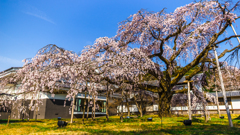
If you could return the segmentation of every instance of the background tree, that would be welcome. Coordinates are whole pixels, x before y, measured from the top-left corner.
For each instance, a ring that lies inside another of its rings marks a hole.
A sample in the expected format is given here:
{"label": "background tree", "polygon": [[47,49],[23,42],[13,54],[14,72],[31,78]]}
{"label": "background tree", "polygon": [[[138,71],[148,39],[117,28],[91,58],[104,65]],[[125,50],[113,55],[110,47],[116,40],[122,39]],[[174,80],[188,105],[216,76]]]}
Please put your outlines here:
{"label": "background tree", "polygon": [[[107,66],[110,62],[122,64],[124,68],[120,70],[117,67],[115,70],[111,70],[115,76],[118,74],[123,74],[127,77],[123,79],[128,83],[139,82],[139,78],[133,75],[134,73],[138,74],[149,74],[158,80],[158,86],[145,86],[138,84],[139,88],[158,93],[160,98],[159,101],[159,108],[165,108],[163,113],[166,115],[170,115],[170,105],[173,94],[184,92],[184,90],[178,90],[172,91],[173,87],[177,84],[180,79],[193,68],[197,70],[186,76],[186,80],[190,80],[196,74],[205,70],[204,66],[210,63],[214,63],[213,55],[211,54],[212,46],[225,46],[221,43],[228,41],[233,38],[239,37],[239,35],[231,35],[227,37],[224,36],[226,29],[239,18],[237,10],[239,7],[239,1],[234,4],[228,1],[222,2],[215,0],[211,0],[209,1],[204,1],[194,2],[178,8],[172,13],[167,13],[163,10],[159,12],[155,13],[144,11],[142,10],[137,13],[132,15],[125,21],[120,24],[117,35],[112,38],[106,38],[106,37],[97,39],[94,45],[90,47],[88,51],[96,53],[92,56],[102,60],[102,67],[105,63]],[[231,52],[240,47],[240,45],[236,45],[230,50],[227,49],[220,52],[219,58],[223,57],[227,52]],[[176,70],[178,66],[182,66],[181,69]],[[107,79],[114,81],[114,77]],[[184,60],[187,64],[182,64]],[[145,66],[142,66],[146,63],[149,63]],[[133,63],[137,61],[139,63]],[[130,77],[126,75],[131,75]]]}

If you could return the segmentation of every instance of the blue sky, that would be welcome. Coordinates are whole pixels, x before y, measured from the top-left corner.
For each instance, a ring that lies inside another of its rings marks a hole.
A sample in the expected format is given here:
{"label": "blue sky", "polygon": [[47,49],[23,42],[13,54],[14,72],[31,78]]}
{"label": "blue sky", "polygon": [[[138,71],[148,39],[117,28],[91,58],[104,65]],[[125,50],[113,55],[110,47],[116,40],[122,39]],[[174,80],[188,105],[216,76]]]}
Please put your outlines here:
{"label": "blue sky", "polygon": [[[166,11],[170,12],[174,11],[176,7],[182,6],[193,1],[194,0],[115,0],[37,0],[0,0],[0,72],[11,67],[23,66],[22,60],[26,58],[32,58],[38,50],[48,44],[55,44],[63,48],[77,52],[79,52],[87,45],[93,44],[96,38],[106,36],[111,37],[115,35],[118,27],[118,23],[126,19],[130,15],[135,13],[141,9],[145,9],[156,12],[161,10],[163,8],[167,8]],[[240,34],[240,28],[235,27],[237,32]],[[233,31],[229,31],[230,34]]]}

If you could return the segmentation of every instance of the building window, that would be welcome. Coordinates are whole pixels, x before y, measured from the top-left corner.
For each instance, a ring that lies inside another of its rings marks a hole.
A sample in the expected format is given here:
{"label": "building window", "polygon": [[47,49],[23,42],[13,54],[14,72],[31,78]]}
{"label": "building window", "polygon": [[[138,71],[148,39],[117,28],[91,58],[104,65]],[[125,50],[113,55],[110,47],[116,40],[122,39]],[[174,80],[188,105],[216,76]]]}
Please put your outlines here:
{"label": "building window", "polygon": [[81,99],[76,99],[75,106],[75,110],[76,112],[80,112],[84,109],[82,109],[83,107],[83,103]]}
{"label": "building window", "polygon": [[[218,101],[219,101],[219,105],[225,105],[224,102],[223,98],[219,98]],[[229,96],[227,99],[228,105],[231,105],[231,98]]]}
{"label": "building window", "polygon": [[[73,111],[78,112],[83,112],[84,106],[84,99],[77,98],[75,102],[75,110]],[[106,112],[106,101],[96,101],[96,105],[95,103],[96,107],[95,112]],[[86,99],[85,112],[87,112],[88,102],[87,104],[88,100],[89,99]],[[89,106],[89,112],[91,112],[94,106],[93,105],[93,104]]]}
{"label": "building window", "polygon": [[103,107],[102,112],[106,112],[106,102],[104,100],[103,105]]}
{"label": "building window", "polygon": [[106,101],[97,101],[96,104],[96,108],[95,112],[106,112]]}

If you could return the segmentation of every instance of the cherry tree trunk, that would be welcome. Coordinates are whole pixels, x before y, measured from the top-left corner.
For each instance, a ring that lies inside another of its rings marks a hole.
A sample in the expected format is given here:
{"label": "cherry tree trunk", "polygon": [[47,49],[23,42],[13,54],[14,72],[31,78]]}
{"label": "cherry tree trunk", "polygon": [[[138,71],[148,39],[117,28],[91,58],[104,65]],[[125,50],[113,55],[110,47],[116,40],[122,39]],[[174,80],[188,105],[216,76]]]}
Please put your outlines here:
{"label": "cherry tree trunk", "polygon": [[123,95],[124,97],[123,93],[123,89],[122,92],[122,98],[121,111],[121,122],[123,122],[123,106],[124,99]]}
{"label": "cherry tree trunk", "polygon": [[135,101],[135,103],[140,114],[140,117],[143,117],[143,113],[141,108],[143,107],[136,102],[138,101]]}
{"label": "cherry tree trunk", "polygon": [[207,109],[205,104],[203,102],[203,109],[205,121],[206,123],[208,120]]}
{"label": "cherry tree trunk", "polygon": [[107,82],[107,90],[106,103],[106,118],[108,122],[109,120],[109,108],[108,107],[109,97],[108,84]]}
{"label": "cherry tree trunk", "polygon": [[143,109],[141,104],[140,106],[140,112],[139,110],[140,114],[140,117],[143,117]]}
{"label": "cherry tree trunk", "polygon": [[73,101],[72,104],[73,102],[72,107],[71,118],[71,122],[69,123],[73,123],[73,117],[75,105],[75,94],[73,97]]}
{"label": "cherry tree trunk", "polygon": [[128,116],[130,116],[130,114],[129,103],[127,99],[126,100],[127,104]]}
{"label": "cherry tree trunk", "polygon": [[82,122],[83,125],[84,123],[85,112],[86,100],[86,93],[85,91],[85,96],[83,109]]}
{"label": "cherry tree trunk", "polygon": [[88,121],[89,113],[89,106],[90,98],[88,98],[87,107],[87,114],[86,118]]}
{"label": "cherry tree trunk", "polygon": [[[92,108],[92,115],[91,113],[92,122],[94,120],[93,117],[93,106],[91,106]],[[92,97],[92,102],[93,100],[93,95]]]}
{"label": "cherry tree trunk", "polygon": [[93,101],[94,99],[93,103],[94,101],[94,107],[93,112],[94,110],[93,120],[95,120],[95,113],[96,107],[95,100],[95,96],[93,96]]}
{"label": "cherry tree trunk", "polygon": [[128,112],[128,116],[130,116],[130,115],[129,102],[127,98],[127,95],[125,95],[126,103]]}
{"label": "cherry tree trunk", "polygon": [[190,87],[190,82],[189,81],[187,82],[188,88],[188,110],[189,120],[192,120],[192,113],[191,100]]}
{"label": "cherry tree trunk", "polygon": [[168,116],[171,116],[171,105],[172,93],[168,92],[160,92],[158,93],[159,95],[159,105],[158,110],[159,108],[159,117],[166,116],[164,117]]}
{"label": "cherry tree trunk", "polygon": [[143,117],[143,94],[141,94],[141,98],[140,107],[140,117]]}
{"label": "cherry tree trunk", "polygon": [[117,116],[121,115],[120,114],[120,107],[117,107]]}
{"label": "cherry tree trunk", "polygon": [[[137,101],[137,98],[136,98],[134,93],[134,100],[138,110],[140,114],[140,117],[143,117],[142,104],[142,102],[140,102],[140,105]],[[142,101],[142,100],[141,99],[141,101]]]}

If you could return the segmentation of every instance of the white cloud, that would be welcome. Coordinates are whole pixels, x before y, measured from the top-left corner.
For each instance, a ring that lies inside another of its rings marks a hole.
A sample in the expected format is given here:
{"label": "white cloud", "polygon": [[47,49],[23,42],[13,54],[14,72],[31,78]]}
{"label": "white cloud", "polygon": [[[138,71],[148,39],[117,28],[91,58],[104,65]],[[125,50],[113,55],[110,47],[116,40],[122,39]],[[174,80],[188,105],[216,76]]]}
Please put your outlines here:
{"label": "white cloud", "polygon": [[92,41],[86,41],[87,46],[88,45],[92,45]]}
{"label": "white cloud", "polygon": [[[8,64],[15,66],[22,66],[23,64],[23,62],[19,60],[13,59],[6,57],[0,56],[0,63]],[[1,65],[2,65],[3,64],[1,64]]]}
{"label": "white cloud", "polygon": [[54,24],[56,23],[44,16],[33,13],[29,12],[23,12],[26,14],[31,15],[44,20],[49,22],[53,24]]}
{"label": "white cloud", "polygon": [[27,7],[28,11],[23,11],[23,13],[36,17],[51,23],[54,24],[56,23],[50,19],[44,12],[40,10],[35,7],[28,5],[27,4],[28,8]]}

